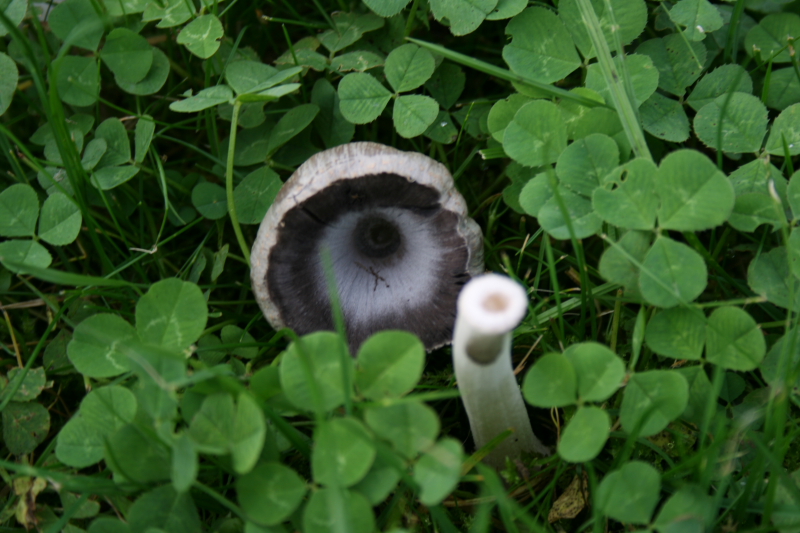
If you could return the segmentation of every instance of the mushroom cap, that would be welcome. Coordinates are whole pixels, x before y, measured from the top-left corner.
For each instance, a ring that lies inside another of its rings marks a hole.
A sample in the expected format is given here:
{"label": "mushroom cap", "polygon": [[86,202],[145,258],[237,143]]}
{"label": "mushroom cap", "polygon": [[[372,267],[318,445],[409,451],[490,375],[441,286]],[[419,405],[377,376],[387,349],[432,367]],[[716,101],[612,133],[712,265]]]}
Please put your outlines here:
{"label": "mushroom cap", "polygon": [[458,299],[458,310],[459,316],[463,316],[465,323],[480,335],[498,335],[510,332],[522,321],[528,310],[528,298],[524,287],[517,282],[508,277],[493,273],[489,273],[477,277],[467,284],[461,292]]}
{"label": "mushroom cap", "polygon": [[456,189],[451,175],[443,165],[422,154],[402,151],[376,143],[362,142],[339,146],[316,154],[299,167],[282,188],[261,223],[251,256],[251,279],[257,302],[273,328],[290,327],[300,334],[335,329],[322,257],[323,250],[329,251],[351,348],[355,351],[369,335],[384,329],[404,329],[419,336],[429,351],[451,342],[459,291],[466,282],[483,271],[483,238],[479,226],[467,216],[466,202]]}

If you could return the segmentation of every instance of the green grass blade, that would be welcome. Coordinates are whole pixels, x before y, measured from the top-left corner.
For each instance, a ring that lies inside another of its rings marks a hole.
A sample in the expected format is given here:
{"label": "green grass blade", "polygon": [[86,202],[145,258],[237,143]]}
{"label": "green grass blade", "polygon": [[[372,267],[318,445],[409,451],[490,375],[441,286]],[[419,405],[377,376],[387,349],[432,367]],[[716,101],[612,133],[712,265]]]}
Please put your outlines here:
{"label": "green grass blade", "polygon": [[[583,21],[597,53],[598,63],[609,90],[615,108],[618,114],[624,130],[636,157],[641,157],[653,160],[639,121],[637,112],[626,89],[626,83],[623,79],[624,75],[616,65],[602,31],[601,26],[590,0],[577,0]],[[631,84],[628,79],[627,84]]]}
{"label": "green grass blade", "polygon": [[507,81],[525,84],[553,97],[574,102],[587,107],[610,107],[597,101],[586,98],[557,87],[539,82],[528,77],[517,74],[505,69],[460,53],[452,51],[442,46],[412,38],[407,38],[407,40],[455,62],[484,73]]}
{"label": "green grass blade", "polygon": [[147,287],[148,285],[137,284],[122,280],[105,278],[72,273],[65,272],[48,268],[42,268],[30,265],[18,263],[7,260],[2,262],[13,269],[22,269],[28,274],[44,281],[61,285],[80,287],[100,286],[115,287]]}
{"label": "green grass blade", "polygon": [[239,114],[243,103],[237,99],[233,107],[233,112],[231,122],[231,129],[226,166],[226,189],[229,215],[239,245],[242,251],[243,256],[248,266],[251,265],[250,254],[250,249],[245,240],[239,223],[234,200],[233,173],[237,130]]}

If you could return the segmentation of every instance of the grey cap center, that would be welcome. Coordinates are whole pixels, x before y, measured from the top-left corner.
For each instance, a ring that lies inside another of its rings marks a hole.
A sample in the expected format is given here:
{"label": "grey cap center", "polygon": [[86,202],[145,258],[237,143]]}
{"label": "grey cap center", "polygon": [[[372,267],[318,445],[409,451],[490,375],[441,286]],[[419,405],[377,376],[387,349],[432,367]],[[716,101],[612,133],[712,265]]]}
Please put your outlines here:
{"label": "grey cap center", "polygon": [[378,259],[384,258],[396,252],[400,247],[402,243],[402,237],[399,229],[396,224],[381,216],[373,215],[368,215],[361,218],[357,224],[353,233],[356,248],[366,257]]}

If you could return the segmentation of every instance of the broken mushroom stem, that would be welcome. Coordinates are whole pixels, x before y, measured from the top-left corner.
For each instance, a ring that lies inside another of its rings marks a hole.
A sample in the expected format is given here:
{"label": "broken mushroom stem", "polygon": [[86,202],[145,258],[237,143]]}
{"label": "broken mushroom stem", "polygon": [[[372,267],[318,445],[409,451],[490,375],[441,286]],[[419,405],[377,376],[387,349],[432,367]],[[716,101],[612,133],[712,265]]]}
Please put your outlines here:
{"label": "broken mushroom stem", "polygon": [[495,274],[488,274],[475,278],[465,285],[459,296],[453,343],[453,354],[455,374],[463,403],[467,412],[476,448],[481,448],[504,431],[512,429],[513,433],[486,456],[484,462],[496,468],[503,468],[506,456],[516,460],[524,452],[550,455],[549,451],[534,435],[518,383],[513,371],[511,356],[512,332],[526,314],[528,301],[525,288],[509,278]]}

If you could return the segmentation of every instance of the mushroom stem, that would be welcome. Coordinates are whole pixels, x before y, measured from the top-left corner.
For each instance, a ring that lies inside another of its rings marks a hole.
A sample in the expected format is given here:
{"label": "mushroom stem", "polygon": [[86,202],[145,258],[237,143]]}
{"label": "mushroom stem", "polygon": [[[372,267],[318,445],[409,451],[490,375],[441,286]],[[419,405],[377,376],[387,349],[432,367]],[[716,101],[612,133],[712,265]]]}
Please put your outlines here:
{"label": "mushroom stem", "polygon": [[506,457],[517,458],[525,451],[547,455],[551,453],[534,435],[521,392],[512,368],[511,353],[512,332],[527,312],[527,296],[523,287],[506,277],[494,274],[488,274],[475,278],[467,283],[459,295],[453,345],[453,354],[455,374],[469,420],[476,448],[481,448],[504,431],[511,429],[515,431],[484,458],[484,462],[496,468],[503,468]]}

